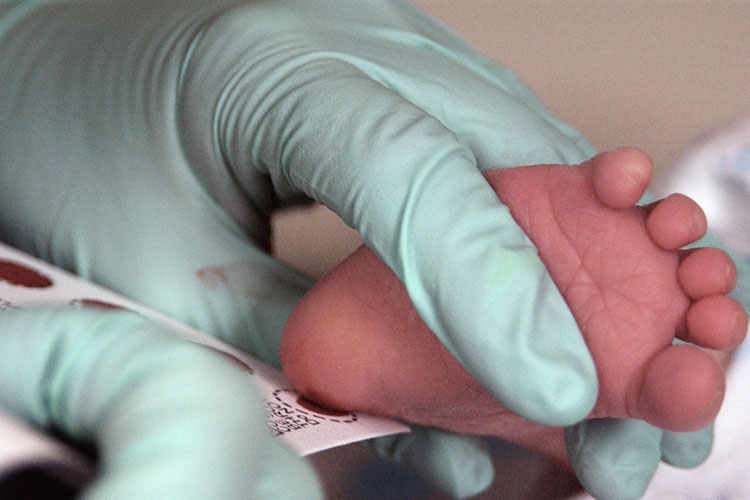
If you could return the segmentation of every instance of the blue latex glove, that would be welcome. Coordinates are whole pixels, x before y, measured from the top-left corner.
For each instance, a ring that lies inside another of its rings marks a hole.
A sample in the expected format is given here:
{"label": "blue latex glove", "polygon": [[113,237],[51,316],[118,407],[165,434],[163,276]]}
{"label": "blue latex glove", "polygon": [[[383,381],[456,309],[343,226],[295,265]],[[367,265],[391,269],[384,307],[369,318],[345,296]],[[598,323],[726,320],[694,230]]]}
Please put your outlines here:
{"label": "blue latex glove", "polygon": [[[271,260],[254,254],[267,243],[268,216],[276,205],[307,196],[321,201],[358,230],[366,244],[403,280],[421,316],[463,365],[509,408],[535,421],[559,426],[579,421],[593,407],[597,387],[594,366],[573,318],[530,242],[501,204],[478,169],[548,162],[579,162],[594,152],[572,129],[554,120],[511,74],[489,62],[417,10],[401,2],[321,1],[226,2],[186,0],[157,2],[143,0],[43,4],[15,22],[2,41],[1,115],[6,126],[2,137],[4,194],[2,239],[215,332],[271,359],[276,346],[257,346],[269,337],[262,328],[236,340],[237,321],[218,329],[186,295],[196,284],[196,271],[211,266]],[[257,297],[271,295],[278,279],[273,273],[259,276],[254,267],[247,273],[264,291],[246,290]]]}
{"label": "blue latex glove", "polygon": [[266,430],[264,412],[251,379],[243,370],[207,349],[180,340],[134,313],[52,309],[41,308],[0,313],[0,405],[45,428],[54,428],[81,442],[96,442],[99,456],[99,476],[84,492],[83,499],[268,499],[322,499],[322,492],[312,469]]}
{"label": "blue latex glove", "polygon": [[[402,278],[420,315],[457,358],[500,402],[539,424],[566,425],[579,421],[593,407],[597,391],[595,370],[575,322],[531,244],[478,172],[483,169],[538,163],[580,163],[595,152],[577,132],[553,118],[517,79],[415,8],[399,1],[368,2],[343,0],[250,2],[180,0],[52,3],[11,9],[0,22],[0,121],[0,238],[165,312],[276,364],[283,321],[310,282],[267,256],[268,216],[276,206],[309,197],[324,203],[360,232],[366,244]],[[402,439],[387,447],[429,476],[458,478],[445,488],[460,496],[476,492],[491,479],[491,466],[474,442],[451,439],[438,447],[433,439]],[[470,473],[441,473],[449,465]],[[464,453],[445,453],[462,445]]]}
{"label": "blue latex glove", "polygon": [[[635,500],[643,496],[652,477],[661,461],[683,468],[695,467],[705,460],[710,451],[713,439],[713,425],[693,433],[679,433],[663,431],[643,421],[622,419],[595,419],[567,428],[565,434],[567,449],[575,471],[586,491],[599,500]],[[612,474],[611,470],[616,470],[618,474]]]}

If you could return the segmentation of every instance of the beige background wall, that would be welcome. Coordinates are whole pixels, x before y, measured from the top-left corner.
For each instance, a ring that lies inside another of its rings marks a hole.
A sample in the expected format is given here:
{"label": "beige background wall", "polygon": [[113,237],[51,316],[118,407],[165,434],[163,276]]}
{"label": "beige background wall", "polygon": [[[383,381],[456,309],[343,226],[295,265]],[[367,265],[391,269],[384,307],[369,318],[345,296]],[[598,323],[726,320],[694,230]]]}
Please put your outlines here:
{"label": "beige background wall", "polygon": [[[649,152],[657,165],[657,177],[680,147],[708,127],[750,111],[750,1],[584,0],[416,0],[417,4],[453,27],[494,59],[511,67],[539,94],[555,114],[575,125],[601,150],[626,145],[637,146]],[[288,213],[277,218],[275,244],[278,256],[317,277],[358,245],[357,235],[324,209],[318,207],[310,211]]]}

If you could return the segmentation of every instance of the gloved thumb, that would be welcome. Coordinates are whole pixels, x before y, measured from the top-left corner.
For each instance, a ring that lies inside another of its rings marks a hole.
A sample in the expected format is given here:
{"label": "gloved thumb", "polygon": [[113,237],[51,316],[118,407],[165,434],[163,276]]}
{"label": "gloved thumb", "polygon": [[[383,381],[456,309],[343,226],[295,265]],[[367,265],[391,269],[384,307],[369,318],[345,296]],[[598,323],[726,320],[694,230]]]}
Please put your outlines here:
{"label": "gloved thumb", "polygon": [[[262,463],[282,445],[270,440],[259,398],[248,375],[215,353],[171,336],[153,323],[133,313],[46,308],[0,313],[0,402],[2,406],[44,428],[56,428],[75,440],[93,442],[99,451],[100,475],[83,496],[94,499],[158,498],[162,499],[259,498],[255,493],[266,488]],[[319,486],[309,466],[289,454],[281,459],[287,471],[294,472],[295,482],[285,482],[288,490],[298,490],[309,498],[321,497]]]}
{"label": "gloved thumb", "polygon": [[661,459],[661,430],[643,421],[631,419],[605,419],[587,420],[565,429],[565,440],[571,462],[579,480],[586,491],[599,500],[634,500],[643,496],[649,483],[652,478]]}

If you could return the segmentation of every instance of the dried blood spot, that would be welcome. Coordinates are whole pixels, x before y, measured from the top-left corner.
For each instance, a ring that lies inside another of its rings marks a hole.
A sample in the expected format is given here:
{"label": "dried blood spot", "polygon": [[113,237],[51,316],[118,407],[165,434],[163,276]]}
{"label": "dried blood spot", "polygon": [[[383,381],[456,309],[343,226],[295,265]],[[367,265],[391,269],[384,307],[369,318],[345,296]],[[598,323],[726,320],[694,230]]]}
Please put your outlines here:
{"label": "dried blood spot", "polygon": [[303,396],[299,396],[296,401],[298,405],[310,411],[321,415],[337,417],[341,417],[346,416],[350,414],[349,412],[344,412],[327,408],[322,406]]}
{"label": "dried blood spot", "polygon": [[210,266],[200,269],[197,273],[200,280],[209,288],[214,289],[221,285],[228,285],[229,279],[224,268],[220,266]]}
{"label": "dried blood spot", "polygon": [[53,281],[44,275],[33,269],[23,264],[13,261],[0,259],[0,281],[5,281],[13,285],[29,288],[46,288],[53,286]]}
{"label": "dried blood spot", "polygon": [[309,284],[297,275],[272,264],[248,262],[236,262],[225,265],[205,267],[196,272],[197,276],[206,288],[213,290],[222,290],[236,296],[243,296],[255,300],[282,300],[287,298],[296,302],[307,290]]}

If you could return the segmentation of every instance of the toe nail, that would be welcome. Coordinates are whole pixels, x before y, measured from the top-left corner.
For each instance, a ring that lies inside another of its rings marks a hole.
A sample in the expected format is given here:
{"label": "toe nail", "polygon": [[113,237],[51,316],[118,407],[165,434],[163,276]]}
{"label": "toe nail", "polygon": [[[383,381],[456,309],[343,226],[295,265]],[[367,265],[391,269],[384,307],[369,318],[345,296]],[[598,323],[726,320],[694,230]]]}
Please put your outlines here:
{"label": "toe nail", "polygon": [[739,344],[744,338],[747,332],[747,317],[744,311],[737,311],[734,316],[733,320],[733,325],[736,337],[736,343]]}

